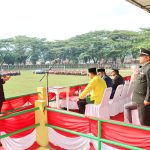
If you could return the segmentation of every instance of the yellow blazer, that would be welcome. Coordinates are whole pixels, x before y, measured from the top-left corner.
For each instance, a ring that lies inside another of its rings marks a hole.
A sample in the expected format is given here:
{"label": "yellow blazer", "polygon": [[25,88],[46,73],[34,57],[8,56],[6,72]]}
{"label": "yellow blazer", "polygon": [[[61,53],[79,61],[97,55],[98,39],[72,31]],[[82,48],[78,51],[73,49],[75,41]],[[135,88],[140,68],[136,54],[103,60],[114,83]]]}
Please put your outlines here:
{"label": "yellow blazer", "polygon": [[106,83],[100,76],[96,75],[97,76],[93,76],[95,77],[91,79],[89,83],[84,90],[80,95],[79,97],[80,99],[84,99],[87,95],[90,91],[90,100],[93,101],[94,99],[94,104],[100,104],[104,93],[104,91],[107,87]]}

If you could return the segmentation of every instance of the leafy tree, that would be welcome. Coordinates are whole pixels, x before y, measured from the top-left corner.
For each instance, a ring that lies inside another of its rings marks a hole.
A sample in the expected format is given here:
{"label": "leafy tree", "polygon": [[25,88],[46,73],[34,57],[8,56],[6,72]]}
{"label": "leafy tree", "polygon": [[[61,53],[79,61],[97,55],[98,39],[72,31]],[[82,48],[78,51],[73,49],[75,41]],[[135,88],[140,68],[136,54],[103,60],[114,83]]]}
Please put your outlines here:
{"label": "leafy tree", "polygon": [[5,62],[6,64],[6,59],[7,59],[10,52],[13,48],[12,39],[13,38],[8,38],[10,39],[4,39],[0,40],[0,66],[2,70],[2,66]]}
{"label": "leafy tree", "polygon": [[28,52],[30,49],[30,45],[29,47],[30,42],[30,38],[29,38],[25,36],[17,36],[13,38],[14,48],[14,50],[16,54],[16,63],[21,64],[26,64],[26,60],[28,57]]}
{"label": "leafy tree", "polygon": [[[114,64],[118,58],[122,61],[120,62],[123,63],[126,56],[131,55],[135,59],[137,59],[138,55],[139,48],[143,47],[146,48],[150,48],[150,28],[142,28],[141,30],[136,32],[134,31],[119,30],[109,31],[104,30],[100,31],[91,32],[73,37],[67,40],[48,41],[43,38],[41,39],[36,37],[18,36],[12,38],[4,39],[0,39],[0,62],[3,62],[7,64],[26,64],[27,60],[34,64],[35,64],[39,61],[45,62],[48,61],[52,61],[57,58],[61,58],[61,62],[76,63],[80,63],[82,59],[84,63],[90,62],[99,63],[105,62],[103,63],[108,63],[108,60],[114,60]],[[7,51],[12,55],[5,56]]]}
{"label": "leafy tree", "polygon": [[83,60],[84,63],[90,62],[90,57],[85,51],[83,54],[82,52],[79,56],[79,60]]}
{"label": "leafy tree", "polygon": [[8,54],[7,52],[4,58],[4,63],[8,64],[11,65],[9,64],[14,65],[15,61],[15,54],[13,52],[9,52]]}

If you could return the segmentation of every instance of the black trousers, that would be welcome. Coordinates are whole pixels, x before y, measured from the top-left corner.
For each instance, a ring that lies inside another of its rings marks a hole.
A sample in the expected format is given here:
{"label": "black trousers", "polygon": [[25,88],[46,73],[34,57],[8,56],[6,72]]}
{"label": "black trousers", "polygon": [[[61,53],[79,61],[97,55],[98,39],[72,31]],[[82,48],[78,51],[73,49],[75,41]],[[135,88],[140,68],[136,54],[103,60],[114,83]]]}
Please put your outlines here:
{"label": "black trousers", "polygon": [[86,104],[93,104],[94,102],[94,100],[92,101],[87,100],[90,98],[87,99],[79,99],[79,101],[77,102],[79,110],[79,113],[84,114],[85,112],[85,108]]}

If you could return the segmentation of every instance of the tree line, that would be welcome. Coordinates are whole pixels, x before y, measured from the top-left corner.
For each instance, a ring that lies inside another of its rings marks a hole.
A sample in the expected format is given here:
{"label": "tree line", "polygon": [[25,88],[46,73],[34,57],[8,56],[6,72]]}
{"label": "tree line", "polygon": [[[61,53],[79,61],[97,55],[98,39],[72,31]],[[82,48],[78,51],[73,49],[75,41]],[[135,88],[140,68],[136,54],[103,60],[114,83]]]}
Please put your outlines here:
{"label": "tree line", "polygon": [[150,48],[150,28],[142,28],[138,31],[117,30],[111,31],[103,30],[99,31],[91,32],[73,37],[69,39],[65,40],[48,41],[47,39],[43,38],[32,37],[22,36],[16,36],[12,38],[4,39],[0,39],[0,61],[1,65],[4,64],[14,65],[15,64],[26,64],[28,63],[35,64],[38,62],[44,63],[48,62],[52,62],[54,59],[59,58],[61,63],[67,64],[92,63],[98,63],[102,62],[107,64],[111,59],[111,62],[116,62],[118,58],[122,64],[127,56],[131,56],[135,61],[138,57],[139,47]]}

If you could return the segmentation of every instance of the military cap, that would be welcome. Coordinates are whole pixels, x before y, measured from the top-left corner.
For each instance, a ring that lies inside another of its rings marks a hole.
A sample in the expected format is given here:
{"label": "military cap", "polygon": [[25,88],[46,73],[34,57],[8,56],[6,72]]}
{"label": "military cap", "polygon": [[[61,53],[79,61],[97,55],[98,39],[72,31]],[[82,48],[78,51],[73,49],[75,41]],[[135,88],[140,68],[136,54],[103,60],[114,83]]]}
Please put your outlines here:
{"label": "military cap", "polygon": [[105,72],[105,69],[103,68],[99,68],[98,67],[97,72]]}
{"label": "military cap", "polygon": [[142,48],[140,50],[140,56],[144,55],[149,56],[150,56],[150,50]]}
{"label": "military cap", "polygon": [[96,73],[96,68],[89,68],[88,71],[90,73],[96,74],[97,72]]}

